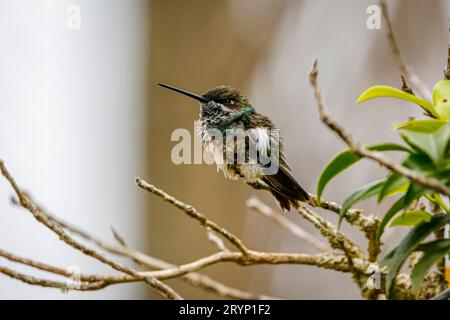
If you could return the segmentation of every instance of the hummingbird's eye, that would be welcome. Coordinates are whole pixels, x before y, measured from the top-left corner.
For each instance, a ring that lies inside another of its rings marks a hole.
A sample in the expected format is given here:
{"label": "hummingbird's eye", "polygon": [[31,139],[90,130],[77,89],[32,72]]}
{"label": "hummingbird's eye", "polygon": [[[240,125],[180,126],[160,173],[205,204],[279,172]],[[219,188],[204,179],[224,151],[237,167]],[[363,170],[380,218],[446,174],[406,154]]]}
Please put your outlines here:
{"label": "hummingbird's eye", "polygon": [[229,101],[228,99],[228,103],[232,105],[234,105],[235,101],[234,103],[234,100],[230,99]]}

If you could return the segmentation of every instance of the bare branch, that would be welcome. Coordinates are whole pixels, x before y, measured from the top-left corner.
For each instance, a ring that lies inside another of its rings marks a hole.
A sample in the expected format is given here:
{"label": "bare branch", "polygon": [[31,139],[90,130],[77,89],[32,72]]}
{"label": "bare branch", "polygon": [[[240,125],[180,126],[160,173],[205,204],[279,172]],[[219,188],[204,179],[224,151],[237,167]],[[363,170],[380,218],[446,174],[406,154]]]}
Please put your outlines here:
{"label": "bare branch", "polygon": [[[63,290],[68,290],[67,283],[48,279],[39,278],[21,273],[15,271],[9,268],[0,265],[0,273],[1,273],[13,279],[15,279],[31,285],[41,286],[44,287],[57,288]],[[78,290],[82,290],[81,288]]]}
{"label": "bare branch", "polygon": [[[80,283],[73,287],[69,287],[66,282],[60,282],[52,280],[43,279],[18,273],[8,268],[1,268],[0,272],[12,277],[31,284],[70,290],[97,290],[112,284],[141,281],[145,278],[156,278],[163,280],[175,278],[187,275],[192,282],[202,282],[200,286],[211,289],[209,284],[202,283],[204,279],[194,272],[215,264],[222,262],[234,262],[243,265],[270,264],[290,264],[313,265],[323,268],[346,272],[350,271],[345,257],[341,255],[337,255],[333,253],[325,253],[314,255],[290,253],[272,253],[251,251],[250,255],[244,255],[239,252],[219,252],[184,265],[177,266],[167,269],[155,271],[139,272],[139,277],[135,277],[128,275],[79,275]],[[48,272],[67,277],[73,276],[71,273],[60,268],[52,266],[21,257],[2,251],[2,256],[12,261],[27,265]],[[219,284],[220,288],[220,292],[224,295],[242,298],[251,298],[262,297],[266,298],[269,296],[260,296],[248,293]],[[359,260],[359,264],[361,268],[368,268],[363,260]]]}
{"label": "bare branch", "polygon": [[296,224],[292,222],[284,216],[278,213],[255,197],[253,197],[247,200],[247,206],[257,212],[270,219],[291,233],[298,238],[306,242],[314,247],[320,251],[327,251],[330,249],[329,246],[319,240],[311,234],[306,231]]}
{"label": "bare branch", "polygon": [[121,245],[124,246],[126,246],[126,243],[122,236],[114,229],[116,228],[111,227],[111,231],[115,240]]}
{"label": "bare branch", "polygon": [[[237,252],[218,252],[190,263],[178,266],[174,268],[165,270],[145,272],[141,275],[151,276],[163,280],[179,277],[188,273],[197,271],[220,262],[232,262],[244,265],[271,264],[287,264],[314,265],[322,268],[345,272],[351,271],[344,255],[332,253],[322,253],[314,255],[309,254],[291,253],[266,252],[250,251],[247,255]],[[359,262],[366,267],[364,260],[360,259]]]}
{"label": "bare branch", "polygon": [[323,100],[317,82],[318,69],[317,68],[317,59],[313,65],[310,75],[310,83],[313,89],[321,121],[325,124],[343,140],[351,150],[361,157],[371,159],[393,172],[397,173],[415,182],[445,195],[450,196],[450,188],[435,178],[427,177],[417,172],[411,170],[399,164],[388,157],[384,153],[369,150],[363,146],[360,142],[352,138],[352,136],[342,127],[332,119],[325,111]]}
{"label": "bare branch", "polygon": [[444,79],[446,80],[450,80],[450,46],[449,44],[448,49],[447,65],[444,71]]}
{"label": "bare branch", "polygon": [[[44,271],[58,275],[66,277],[72,276],[72,273],[67,270],[60,268],[44,263],[39,262],[13,254],[4,250],[0,249],[0,256],[9,260],[15,262],[35,268]],[[82,280],[91,281],[97,280],[91,278],[87,279],[86,278]]]}
{"label": "bare branch", "polygon": [[230,251],[225,245],[222,239],[209,227],[207,227],[206,230],[207,236],[209,241],[213,243],[219,250],[219,251],[228,252]]}
{"label": "bare branch", "polygon": [[151,184],[138,177],[136,179],[136,183],[139,187],[152,193],[158,196],[167,202],[173,205],[183,211],[189,216],[194,219],[200,222],[203,227],[208,227],[225,237],[231,243],[245,255],[249,252],[248,248],[246,247],[240,239],[229,231],[222,227],[221,227],[191,206],[184,203]]}
{"label": "bare branch", "polygon": [[[31,198],[24,193],[19,187],[14,179],[4,165],[3,161],[0,160],[0,171],[10,184],[14,190],[21,206],[29,211],[37,221],[41,223],[58,236],[63,242],[85,254],[111,267],[116,270],[136,277],[141,276],[136,271],[121,265],[105,257],[96,251],[80,243],[71,237],[57,224],[53,221],[35,205]],[[181,299],[181,296],[168,286],[156,279],[149,277],[145,277],[143,280],[163,296],[170,299]]]}
{"label": "bare branch", "polygon": [[385,0],[381,0],[380,5],[382,9],[382,13],[386,24],[386,34],[392,51],[396,61],[400,69],[401,73],[406,79],[417,91],[423,98],[429,101],[432,101],[432,97],[431,92],[423,83],[418,76],[413,73],[410,68],[405,62],[401,54],[400,48],[397,43],[395,35],[393,31],[392,24],[389,13],[389,9],[387,4]]}
{"label": "bare branch", "polygon": [[[46,213],[48,217],[60,225],[65,229],[70,232],[81,237],[102,249],[113,254],[129,258],[141,265],[149,268],[158,269],[172,269],[178,266],[150,256],[122,245],[120,246],[112,246],[93,236],[83,230],[48,213]],[[178,278],[194,286],[210,292],[225,298],[238,299],[262,300],[271,299],[279,299],[271,296],[258,294],[244,291],[234,288],[228,286],[203,274],[193,272]],[[117,278],[106,277],[108,284],[121,283]],[[80,280],[93,280],[89,275],[80,275]],[[122,277],[122,282],[135,281],[139,280],[125,279]],[[105,277],[100,277],[96,276],[94,280],[105,280]],[[24,263],[34,267],[37,262],[32,262],[32,264]],[[105,282],[102,282],[103,286],[107,286]],[[20,262],[19,261],[9,259],[12,261]],[[65,270],[60,271],[65,273]],[[122,236],[119,237],[124,240]]]}

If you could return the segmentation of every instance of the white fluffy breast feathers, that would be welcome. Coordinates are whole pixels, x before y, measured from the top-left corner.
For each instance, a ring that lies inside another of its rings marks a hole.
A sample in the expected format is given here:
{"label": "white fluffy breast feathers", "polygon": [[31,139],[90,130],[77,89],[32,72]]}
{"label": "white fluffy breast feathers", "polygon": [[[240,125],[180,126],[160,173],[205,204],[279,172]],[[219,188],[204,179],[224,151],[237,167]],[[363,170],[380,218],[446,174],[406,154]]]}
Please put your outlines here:
{"label": "white fluffy breast feathers", "polygon": [[256,149],[261,152],[267,152],[271,145],[271,140],[270,135],[268,129],[264,128],[254,128],[256,129],[251,129],[247,130],[248,133],[253,136],[254,139],[252,139],[256,145]]}
{"label": "white fluffy breast feathers", "polygon": [[216,159],[220,155],[222,155],[224,151],[230,152],[233,154],[237,151],[246,153],[250,150],[258,151],[261,154],[266,156],[271,153],[273,148],[277,148],[276,137],[266,128],[255,128],[244,130],[240,128],[234,129],[228,129],[224,131],[214,130],[209,129],[204,125],[199,127],[199,131],[205,150],[211,153]]}

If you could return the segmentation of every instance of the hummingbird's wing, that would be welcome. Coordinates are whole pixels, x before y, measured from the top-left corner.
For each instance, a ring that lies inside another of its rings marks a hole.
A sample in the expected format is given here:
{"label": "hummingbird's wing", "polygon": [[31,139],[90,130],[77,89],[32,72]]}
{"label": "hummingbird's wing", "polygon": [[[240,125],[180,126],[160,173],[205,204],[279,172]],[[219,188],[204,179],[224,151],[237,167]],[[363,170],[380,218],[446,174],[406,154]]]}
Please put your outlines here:
{"label": "hummingbird's wing", "polygon": [[[270,191],[277,200],[284,211],[289,211],[291,207],[298,208],[300,202],[307,202],[312,203],[309,195],[297,182],[290,172],[290,169],[285,160],[283,142],[279,134],[279,131],[269,118],[256,112],[242,116],[243,121],[238,123],[234,123],[236,129],[242,129],[249,133],[250,139],[249,143],[255,143],[258,150],[262,152],[261,148],[265,149],[266,155],[269,155],[271,161],[276,161],[278,165],[278,170],[273,174],[264,175],[263,171],[256,170],[257,172],[261,172],[262,176],[258,176],[259,180],[269,187]],[[254,170],[252,170],[255,165],[241,166],[238,169],[239,173],[250,185],[254,184]],[[264,167],[271,166],[272,162],[264,164],[259,162],[256,166]],[[246,146],[246,153],[249,148]]]}
{"label": "hummingbird's wing", "polygon": [[280,207],[285,211],[290,211],[291,205],[295,208],[298,208],[298,202],[311,202],[310,197],[308,193],[300,186],[285,166],[281,165],[277,173],[273,175],[267,175],[262,178],[262,181],[266,183],[270,187],[270,191],[278,201],[280,203]]}
{"label": "hummingbird's wing", "polygon": [[278,162],[279,168],[275,175],[265,175],[262,180],[270,187],[271,192],[278,201],[281,208],[285,211],[289,211],[291,207],[298,208],[298,201],[313,203],[309,195],[298,183],[291,173],[291,169],[286,162],[284,152],[284,145],[283,140],[280,136],[279,132],[275,125],[271,121],[270,119],[263,116],[262,119],[269,130],[272,151],[275,150],[278,152]]}

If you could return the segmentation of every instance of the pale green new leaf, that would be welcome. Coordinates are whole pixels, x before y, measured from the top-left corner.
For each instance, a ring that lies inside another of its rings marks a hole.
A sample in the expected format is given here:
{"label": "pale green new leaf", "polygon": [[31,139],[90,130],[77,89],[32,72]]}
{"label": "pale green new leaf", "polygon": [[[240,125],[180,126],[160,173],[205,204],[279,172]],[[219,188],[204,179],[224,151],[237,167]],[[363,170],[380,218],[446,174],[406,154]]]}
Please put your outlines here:
{"label": "pale green new leaf", "polygon": [[429,101],[420,98],[414,95],[410,94],[398,89],[388,86],[383,86],[377,85],[379,86],[373,86],[369,88],[361,94],[361,96],[357,100],[358,104],[359,103],[372,99],[382,97],[388,97],[400,99],[414,103],[420,106],[426,111],[438,119],[439,117],[432,105]]}
{"label": "pale green new leaf", "polygon": [[431,217],[431,215],[425,211],[421,210],[411,210],[405,212],[398,216],[391,222],[390,227],[401,226],[414,226],[424,221],[426,222],[430,221]]}
{"label": "pale green new leaf", "polygon": [[379,242],[381,237],[384,232],[385,227],[390,220],[400,211],[407,208],[412,202],[414,200],[422,196],[422,195],[425,190],[423,186],[415,184],[410,184],[410,185],[406,194],[396,201],[388,211],[383,217],[380,223],[376,233],[376,242],[380,243]]}
{"label": "pale green new leaf", "polygon": [[433,103],[437,113],[442,119],[450,120],[450,80],[442,80],[437,82],[433,90]]}
{"label": "pale green new leaf", "polygon": [[423,119],[419,120],[410,120],[403,122],[394,123],[394,129],[414,132],[423,133],[432,133],[436,131],[446,124],[448,120],[436,119]]}
{"label": "pale green new leaf", "polygon": [[378,197],[377,202],[380,203],[384,198],[388,196],[393,195],[402,191],[405,192],[408,188],[409,184],[409,180],[406,178],[396,173],[390,173],[383,186],[378,194]]}
{"label": "pale green new leaf", "polygon": [[447,124],[434,133],[433,134],[429,134],[413,132],[408,132],[401,135],[404,140],[411,146],[418,149],[428,155],[435,165],[438,168],[442,167],[450,137],[450,124]]}

